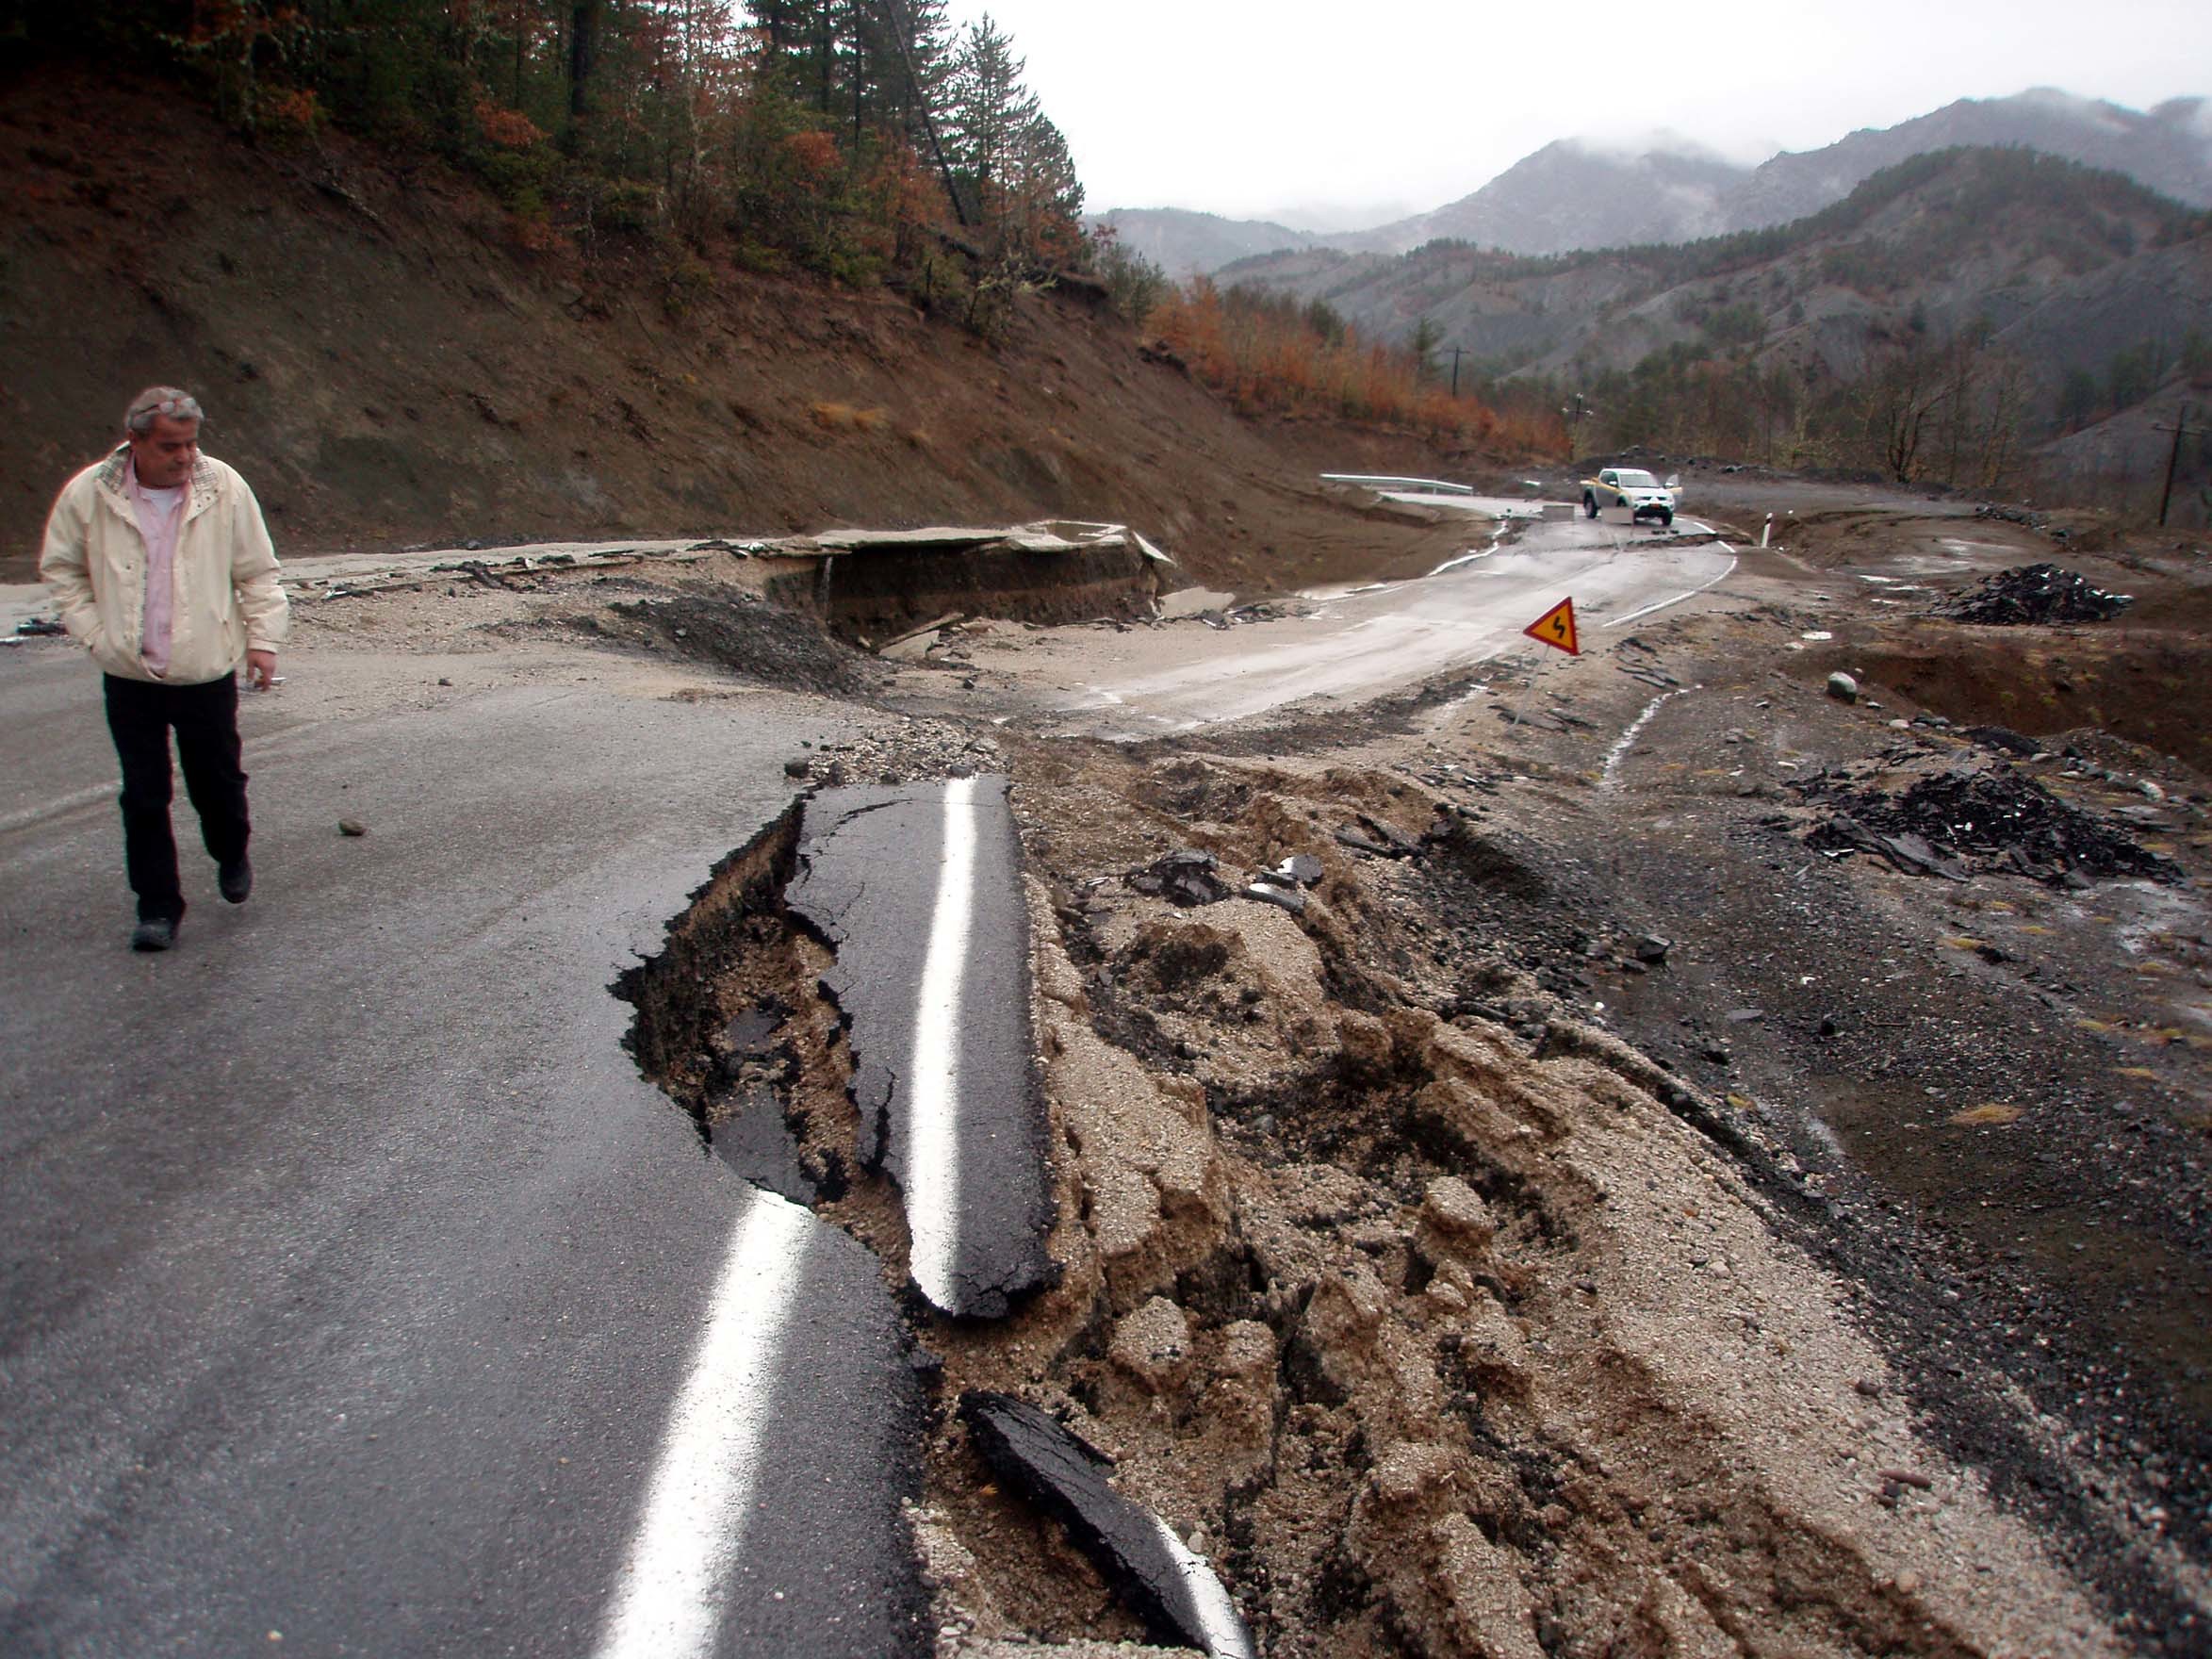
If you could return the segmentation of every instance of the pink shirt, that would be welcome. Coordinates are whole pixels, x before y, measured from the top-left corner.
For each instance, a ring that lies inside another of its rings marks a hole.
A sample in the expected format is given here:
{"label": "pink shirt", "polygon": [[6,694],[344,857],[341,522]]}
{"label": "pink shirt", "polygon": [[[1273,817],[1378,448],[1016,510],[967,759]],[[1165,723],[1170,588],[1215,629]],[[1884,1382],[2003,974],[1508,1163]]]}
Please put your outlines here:
{"label": "pink shirt", "polygon": [[150,672],[163,676],[169,665],[172,641],[174,604],[174,558],[188,486],[182,485],[154,491],[139,485],[134,467],[125,462],[124,481],[148,552],[144,599],[141,656]]}

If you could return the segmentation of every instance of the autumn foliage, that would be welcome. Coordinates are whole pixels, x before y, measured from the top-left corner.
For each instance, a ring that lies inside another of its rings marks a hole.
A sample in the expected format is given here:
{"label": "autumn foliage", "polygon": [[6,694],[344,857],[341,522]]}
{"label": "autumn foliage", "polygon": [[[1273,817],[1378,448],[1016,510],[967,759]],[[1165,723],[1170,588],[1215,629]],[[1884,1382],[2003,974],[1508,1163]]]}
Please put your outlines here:
{"label": "autumn foliage", "polygon": [[863,6],[842,0],[13,0],[40,50],[170,75],[205,97],[222,119],[261,140],[298,143],[327,126],[369,138],[406,157],[434,157],[479,180],[505,211],[512,237],[533,251],[659,255],[672,269],[726,249],[746,270],[809,270],[852,284],[919,275],[926,296],[960,309],[987,279],[1009,292],[1087,261],[1082,189],[1065,140],[1024,82],[1025,64],[990,17],[958,27],[944,0]]}
{"label": "autumn foliage", "polygon": [[1554,452],[1562,443],[1554,423],[1499,412],[1470,396],[1456,396],[1413,351],[1365,340],[1326,307],[1243,287],[1222,290],[1202,276],[1184,287],[1169,287],[1146,319],[1149,330],[1180,356],[1197,377],[1247,411],[1327,415],[1354,421],[1416,428],[1442,441],[1524,452]]}

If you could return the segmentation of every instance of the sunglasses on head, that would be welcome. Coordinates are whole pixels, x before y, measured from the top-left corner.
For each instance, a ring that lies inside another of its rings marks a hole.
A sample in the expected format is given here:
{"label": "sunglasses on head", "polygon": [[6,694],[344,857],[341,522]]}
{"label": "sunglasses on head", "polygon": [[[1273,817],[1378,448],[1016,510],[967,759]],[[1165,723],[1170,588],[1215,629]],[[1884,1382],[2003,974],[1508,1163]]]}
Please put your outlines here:
{"label": "sunglasses on head", "polygon": [[127,418],[132,423],[148,415],[170,419],[198,420],[203,419],[202,411],[195,399],[188,396],[164,398],[134,407]]}

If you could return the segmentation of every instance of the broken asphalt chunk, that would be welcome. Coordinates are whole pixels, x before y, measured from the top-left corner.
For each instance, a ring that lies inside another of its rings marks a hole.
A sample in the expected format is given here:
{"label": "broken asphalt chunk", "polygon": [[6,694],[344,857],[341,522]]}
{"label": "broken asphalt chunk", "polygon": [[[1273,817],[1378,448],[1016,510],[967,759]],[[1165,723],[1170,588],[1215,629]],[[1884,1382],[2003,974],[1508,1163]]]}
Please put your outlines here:
{"label": "broken asphalt chunk", "polygon": [[1334,831],[1334,839],[1340,845],[1352,850],[1384,858],[1395,858],[1405,856],[1400,849],[1354,827],[1347,826]]}
{"label": "broken asphalt chunk", "polygon": [[853,1071],[847,1088],[859,1114],[855,1158],[896,1185],[912,1241],[908,1273],[915,1288],[938,1311],[959,1318],[997,1319],[1056,1274],[1044,1242],[1054,1214],[1045,1155],[1044,1111],[1030,1016],[1027,915],[1007,778],[981,777],[927,783],[827,789],[805,803],[795,872],[784,892],[790,913],[836,955],[819,981],[847,1027]]}
{"label": "broken asphalt chunk", "polygon": [[1286,888],[1312,887],[1321,879],[1324,869],[1319,860],[1309,855],[1301,854],[1287,857],[1278,865],[1256,872],[1256,880]]}
{"label": "broken asphalt chunk", "polygon": [[1179,906],[1189,907],[1216,903],[1230,896],[1232,889],[1214,873],[1218,862],[1212,854],[1191,849],[1178,849],[1163,856],[1149,866],[1127,875],[1124,881],[1133,890],[1149,895],[1165,897]]}
{"label": "broken asphalt chunk", "polygon": [[1387,821],[1363,814],[1358,822],[1398,856],[1415,856],[1420,851],[1420,842],[1416,838],[1408,835]]}
{"label": "broken asphalt chunk", "polygon": [[1108,1481],[1109,1464],[1102,1454],[1043,1411],[1008,1395],[977,1390],[963,1395],[959,1411],[983,1454],[1007,1487],[1058,1520],[1156,1641],[1197,1648],[1215,1659],[1252,1659],[1254,1649],[1240,1615],[1210,1566],[1183,1544],[1161,1518],[1115,1490]]}

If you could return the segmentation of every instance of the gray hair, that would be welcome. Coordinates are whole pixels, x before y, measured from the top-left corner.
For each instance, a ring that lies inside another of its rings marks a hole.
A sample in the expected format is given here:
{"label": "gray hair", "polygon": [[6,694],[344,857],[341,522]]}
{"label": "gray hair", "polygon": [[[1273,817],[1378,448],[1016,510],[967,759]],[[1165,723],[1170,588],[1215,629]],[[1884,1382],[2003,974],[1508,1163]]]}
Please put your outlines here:
{"label": "gray hair", "polygon": [[131,401],[125,415],[125,432],[139,436],[150,433],[156,418],[168,418],[197,422],[204,419],[202,408],[188,392],[175,386],[156,386],[145,389]]}

